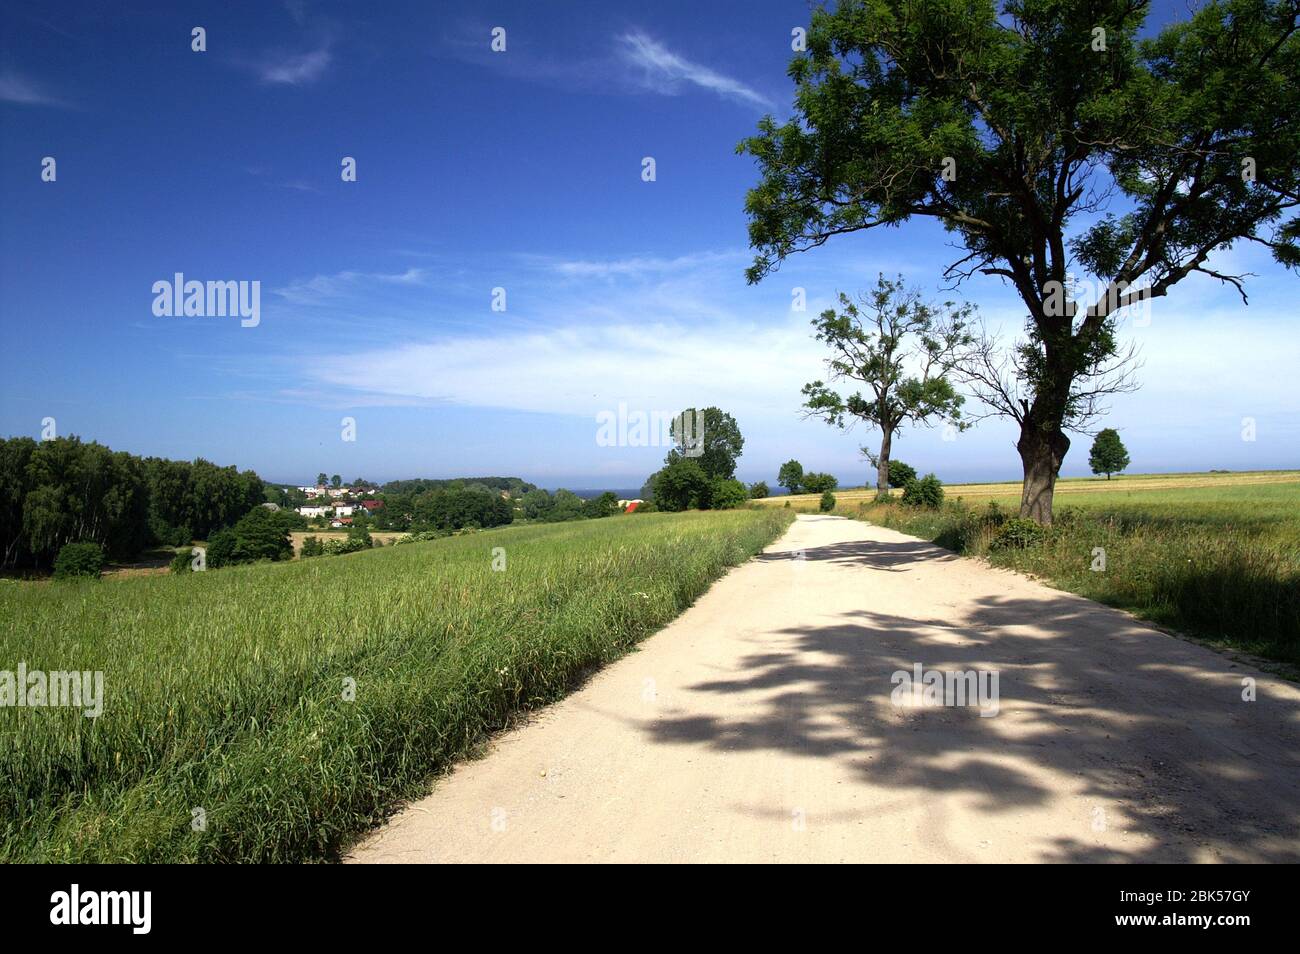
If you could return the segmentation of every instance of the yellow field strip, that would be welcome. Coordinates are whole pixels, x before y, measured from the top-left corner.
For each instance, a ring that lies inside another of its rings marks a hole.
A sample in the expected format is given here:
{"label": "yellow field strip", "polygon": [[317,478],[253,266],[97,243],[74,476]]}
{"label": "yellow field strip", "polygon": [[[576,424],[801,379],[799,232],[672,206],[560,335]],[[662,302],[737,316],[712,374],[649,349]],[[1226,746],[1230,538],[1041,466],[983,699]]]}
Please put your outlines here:
{"label": "yellow field strip", "polygon": [[[1300,470],[1243,473],[1170,475],[1138,475],[1107,480],[1099,478],[1068,478],[1057,482],[1056,496],[1084,493],[1123,493],[1136,491],[1271,485],[1275,484],[1300,483]],[[1019,497],[1020,485],[1017,481],[997,483],[945,485],[945,492],[951,498]],[[844,502],[875,498],[875,488],[853,488],[834,491],[838,502]],[[782,506],[784,502],[815,502],[820,498],[816,493],[765,498],[754,502],[766,506]]]}

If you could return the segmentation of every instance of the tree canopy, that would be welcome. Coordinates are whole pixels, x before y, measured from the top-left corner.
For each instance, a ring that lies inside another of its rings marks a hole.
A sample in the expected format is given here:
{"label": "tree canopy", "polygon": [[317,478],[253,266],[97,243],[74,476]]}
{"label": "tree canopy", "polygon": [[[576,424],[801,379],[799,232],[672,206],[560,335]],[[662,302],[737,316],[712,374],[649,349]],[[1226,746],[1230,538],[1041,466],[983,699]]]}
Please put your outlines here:
{"label": "tree canopy", "polygon": [[1106,428],[1098,432],[1091,447],[1089,461],[1093,474],[1105,474],[1109,480],[1112,474],[1120,473],[1128,467],[1130,460],[1127,450],[1116,429]]}
{"label": "tree canopy", "polygon": [[936,420],[958,423],[963,399],[948,376],[974,338],[968,331],[973,306],[946,302],[940,306],[923,301],[919,290],[906,288],[902,279],[890,280],[879,274],[875,288],[855,301],[841,293],[839,310],[827,309],[812,321],[818,340],[826,343],[832,355],[826,361],[831,382],[844,381],[866,386],[866,395],[860,390],[844,395],[819,379],[803,386],[806,412],[841,428],[861,420],[882,433],[878,453],[872,456],[877,469],[878,493],[888,493],[892,440],[906,423],[927,425]]}
{"label": "tree canopy", "polygon": [[[814,10],[805,51],[791,62],[797,116],[781,125],[769,116],[738,149],[756,158],[761,178],[746,198],[750,241],[757,254],[747,278],[758,282],[790,254],[820,246],[838,235],[903,223],[916,216],[938,220],[965,246],[946,271],[955,282],[978,272],[1010,282],[1027,308],[1026,332],[1007,365],[984,376],[981,396],[1020,425],[1019,449],[1025,473],[1021,514],[1049,523],[1054,482],[1070,444],[1065,428],[1095,414],[1124,355],[1115,338],[1119,314],[1129,305],[1162,296],[1188,275],[1200,273],[1243,289],[1243,277],[1214,269],[1210,255],[1239,241],[1259,242],[1287,267],[1300,266],[1300,163],[1300,8],[1294,0],[1217,0],[1147,40],[1137,37],[1150,5],[1139,0],[1009,0],[1001,4],[963,0],[842,0],[834,10]],[[1074,270],[1094,275],[1102,290],[1082,310],[1062,298]]]}

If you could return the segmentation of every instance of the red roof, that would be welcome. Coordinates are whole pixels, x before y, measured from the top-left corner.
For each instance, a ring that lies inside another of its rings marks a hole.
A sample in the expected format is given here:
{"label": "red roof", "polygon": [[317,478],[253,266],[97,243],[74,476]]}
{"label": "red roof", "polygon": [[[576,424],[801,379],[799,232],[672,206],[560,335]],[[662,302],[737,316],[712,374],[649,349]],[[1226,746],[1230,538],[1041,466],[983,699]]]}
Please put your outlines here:
{"label": "red roof", "polygon": [[368,510],[376,510],[383,507],[383,501],[371,499],[361,501],[361,506]]}

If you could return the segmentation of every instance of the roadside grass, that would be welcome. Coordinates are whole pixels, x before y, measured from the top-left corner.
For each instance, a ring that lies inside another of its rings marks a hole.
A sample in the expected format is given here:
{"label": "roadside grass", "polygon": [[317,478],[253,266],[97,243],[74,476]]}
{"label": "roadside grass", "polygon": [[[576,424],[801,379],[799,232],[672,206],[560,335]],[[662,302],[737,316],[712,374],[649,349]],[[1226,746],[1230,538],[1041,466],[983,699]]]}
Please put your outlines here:
{"label": "roadside grass", "polygon": [[[1,708],[0,860],[8,862],[288,862],[332,858],[402,800],[426,792],[431,778],[523,711],[555,701],[600,665],[617,658],[689,606],[724,571],[757,553],[789,525],[790,513],[743,511],[646,515],[499,530],[328,559],[244,566],[203,573],[45,586],[0,581],[0,668],[104,671],[104,712],[93,721],[70,709]],[[495,547],[504,547],[505,571],[491,569]],[[345,701],[346,680],[355,680],[355,701]],[[202,809],[203,831],[191,824]]]}
{"label": "roadside grass", "polygon": [[[1120,497],[1112,494],[1080,495],[1058,502],[1056,522],[1042,541],[1023,548],[994,548],[994,535],[1003,518],[1015,515],[1019,495],[989,502],[952,501],[939,510],[915,510],[896,503],[862,503],[838,512],[925,538],[957,552],[984,557],[991,563],[1036,576],[1058,587],[1131,612],[1140,617],[1227,648],[1241,650],[1292,665],[1300,664],[1300,483],[1251,486],[1167,488]],[[1095,569],[1100,551],[1104,551],[1104,569]]]}

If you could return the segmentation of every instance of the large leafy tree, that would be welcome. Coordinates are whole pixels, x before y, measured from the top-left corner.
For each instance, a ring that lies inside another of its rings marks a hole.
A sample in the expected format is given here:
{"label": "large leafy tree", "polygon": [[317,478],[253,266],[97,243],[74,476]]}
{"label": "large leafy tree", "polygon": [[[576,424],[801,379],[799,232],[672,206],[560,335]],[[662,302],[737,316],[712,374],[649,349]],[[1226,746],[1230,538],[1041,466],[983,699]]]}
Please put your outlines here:
{"label": "large leafy tree", "polygon": [[671,422],[670,429],[675,446],[666,457],[665,463],[669,464],[681,457],[693,458],[709,478],[730,479],[734,477],[737,461],[743,452],[744,440],[734,417],[716,407],[708,407],[701,410],[687,408]]}
{"label": "large leafy tree", "polygon": [[[1297,0],[1218,0],[1149,39],[1137,39],[1150,5],[1140,0],[1007,0],[999,5],[987,0],[843,0],[834,11],[814,11],[805,52],[792,61],[797,116],[781,126],[769,116],[740,148],[758,162],[762,178],[746,199],[751,244],[757,253],[747,278],[757,282],[790,254],[820,246],[837,235],[904,223],[915,215],[936,219],[959,239],[966,253],[948,266],[956,281],[978,272],[1010,282],[1027,308],[1026,333],[1012,364],[1018,387],[987,379],[984,396],[1020,425],[1018,448],[1024,471],[1021,514],[1049,524],[1055,480],[1071,443],[1065,432],[1095,412],[1102,380],[1120,353],[1115,331],[1121,310],[1144,299],[1161,297],[1186,276],[1200,272],[1242,288],[1242,277],[1214,269],[1211,254],[1242,240],[1264,244],[1287,267],[1300,266],[1300,172],[1300,42]],[[1103,291],[1081,308],[1060,299],[1074,269],[1096,277]]]}
{"label": "large leafy tree", "polygon": [[920,292],[880,275],[875,288],[856,302],[841,293],[839,310],[827,309],[813,320],[817,339],[826,343],[832,355],[827,361],[831,381],[855,382],[867,388],[844,396],[820,380],[804,385],[806,412],[841,428],[861,420],[881,432],[878,454],[869,455],[877,468],[877,492],[888,495],[892,439],[906,423],[926,425],[939,420],[959,424],[963,399],[948,376],[973,340],[968,330],[973,306],[933,305],[922,300]]}

